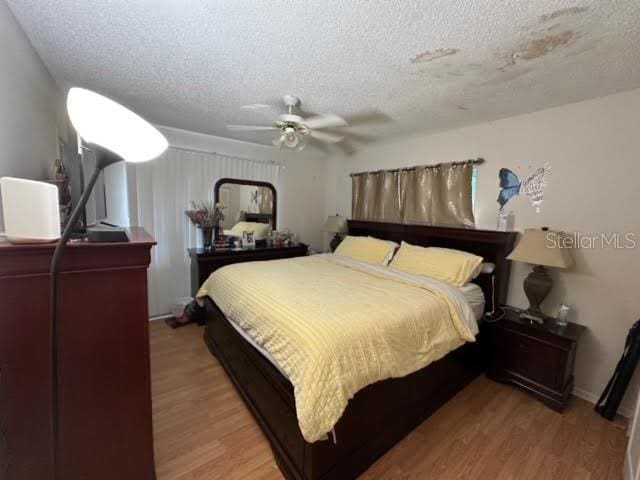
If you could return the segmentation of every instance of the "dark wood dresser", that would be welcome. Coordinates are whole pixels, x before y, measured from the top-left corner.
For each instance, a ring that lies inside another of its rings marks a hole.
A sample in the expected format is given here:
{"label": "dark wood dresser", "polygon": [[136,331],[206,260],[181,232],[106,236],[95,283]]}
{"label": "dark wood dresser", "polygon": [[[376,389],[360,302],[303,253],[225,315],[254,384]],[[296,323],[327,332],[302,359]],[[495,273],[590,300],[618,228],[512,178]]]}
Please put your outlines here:
{"label": "dark wood dresser", "polygon": [[[151,480],[155,478],[153,451],[149,357],[147,288],[147,269],[154,240],[141,229],[130,229],[130,243],[108,244],[70,243],[62,257],[59,279],[59,340],[58,373],[59,381],[57,478],[67,480]],[[49,335],[49,268],[54,245],[18,246],[0,242],[0,479],[5,480],[53,480],[51,419],[52,407]]]}
{"label": "dark wood dresser", "polygon": [[209,249],[193,248],[188,250],[191,260],[191,295],[195,297],[198,290],[211,273],[220,268],[226,265],[243,262],[281,259],[297,257],[306,255],[309,247],[303,243],[291,246],[273,246],[269,247],[265,246],[239,250],[225,249],[217,250],[214,248]]}
{"label": "dark wood dresser", "polygon": [[520,310],[506,308],[504,318],[492,323],[486,321],[483,326],[483,335],[488,339],[487,346],[489,360],[488,377],[497,381],[515,384],[532,394],[550,407],[558,411],[563,410],[572,392],[574,363],[578,339],[585,330],[584,326],[569,322],[565,327],[558,326],[553,318],[547,317],[544,324],[537,324],[520,318]]}

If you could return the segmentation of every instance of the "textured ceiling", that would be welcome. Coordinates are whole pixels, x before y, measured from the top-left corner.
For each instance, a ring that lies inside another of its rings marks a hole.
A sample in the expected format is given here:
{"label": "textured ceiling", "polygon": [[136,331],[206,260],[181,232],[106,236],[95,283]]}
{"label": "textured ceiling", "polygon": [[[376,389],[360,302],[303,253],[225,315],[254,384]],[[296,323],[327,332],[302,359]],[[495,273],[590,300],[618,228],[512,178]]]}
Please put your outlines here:
{"label": "textured ceiling", "polygon": [[56,79],[64,87],[76,85],[92,88],[123,102],[155,123],[194,131],[264,143],[271,141],[269,133],[232,133],[225,129],[225,123],[268,124],[267,109],[240,109],[244,104],[267,103],[278,105],[280,95],[291,93],[302,98],[304,112],[334,112],[354,121],[376,111],[377,124],[353,126],[350,131],[381,138],[446,129],[545,108],[640,86],[640,0],[578,2],[558,0],[513,0],[419,1],[347,0],[289,1],[273,0],[109,0],[8,0],[10,7]]}

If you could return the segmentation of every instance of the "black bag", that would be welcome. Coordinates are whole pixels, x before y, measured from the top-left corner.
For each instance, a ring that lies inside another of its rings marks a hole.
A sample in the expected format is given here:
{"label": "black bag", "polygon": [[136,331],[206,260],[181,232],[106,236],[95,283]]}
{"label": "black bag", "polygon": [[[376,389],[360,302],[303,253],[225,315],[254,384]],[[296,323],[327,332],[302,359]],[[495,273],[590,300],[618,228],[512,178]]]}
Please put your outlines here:
{"label": "black bag", "polygon": [[205,309],[198,304],[195,299],[186,306],[184,311],[185,315],[189,317],[191,321],[195,321],[199,325],[205,325]]}
{"label": "black bag", "polygon": [[640,358],[640,320],[635,322],[628,333],[623,354],[617,365],[613,374],[596,405],[595,409],[600,415],[609,420],[613,420]]}

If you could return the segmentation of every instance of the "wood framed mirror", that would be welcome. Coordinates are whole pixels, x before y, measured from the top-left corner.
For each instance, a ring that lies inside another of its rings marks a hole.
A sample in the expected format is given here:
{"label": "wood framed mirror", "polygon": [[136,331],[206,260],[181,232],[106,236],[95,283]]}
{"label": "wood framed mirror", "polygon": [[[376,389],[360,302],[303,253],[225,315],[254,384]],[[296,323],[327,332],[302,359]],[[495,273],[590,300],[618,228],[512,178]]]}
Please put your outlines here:
{"label": "wood framed mirror", "polygon": [[275,188],[271,183],[258,181],[228,178],[222,178],[216,182],[214,189],[214,198],[216,203],[222,202],[226,207],[224,212],[225,220],[221,222],[222,229],[230,229],[237,223],[241,221],[270,224],[273,230],[277,229],[277,193]]}

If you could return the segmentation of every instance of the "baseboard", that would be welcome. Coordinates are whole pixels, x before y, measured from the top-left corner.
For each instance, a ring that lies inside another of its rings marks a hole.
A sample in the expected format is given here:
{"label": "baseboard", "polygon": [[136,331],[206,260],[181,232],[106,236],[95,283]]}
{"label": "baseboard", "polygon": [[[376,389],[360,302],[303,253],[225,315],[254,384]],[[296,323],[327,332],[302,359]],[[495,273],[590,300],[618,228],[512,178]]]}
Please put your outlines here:
{"label": "baseboard", "polygon": [[[583,389],[578,388],[574,387],[573,391],[573,395],[580,398],[585,400],[595,405],[599,399],[599,395],[594,394]],[[632,409],[621,405],[618,409],[617,413],[622,416],[626,418],[631,418],[633,414]]]}
{"label": "baseboard", "polygon": [[625,458],[623,470],[623,479],[626,480],[634,480],[634,474],[630,460],[628,452],[629,451],[625,452]]}
{"label": "baseboard", "polygon": [[161,315],[150,317],[149,316],[149,320],[150,322],[154,321],[165,320],[168,318],[170,318],[174,316],[170,314],[163,314],[165,315]]}

